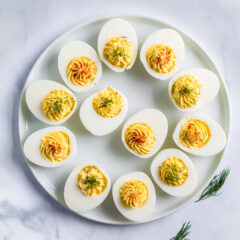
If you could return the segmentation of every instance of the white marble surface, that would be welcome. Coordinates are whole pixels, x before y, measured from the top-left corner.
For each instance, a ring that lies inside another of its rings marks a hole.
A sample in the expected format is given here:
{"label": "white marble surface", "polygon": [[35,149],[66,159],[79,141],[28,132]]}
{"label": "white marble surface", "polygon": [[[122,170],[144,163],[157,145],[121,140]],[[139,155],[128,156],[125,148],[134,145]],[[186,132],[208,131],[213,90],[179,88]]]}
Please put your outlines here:
{"label": "white marble surface", "polygon": [[[96,1],[68,0],[20,0],[0,0],[0,49],[1,83],[0,93],[1,97],[0,110],[1,135],[0,186],[0,239],[16,240],[29,239],[39,240],[46,239],[50,240],[85,239],[91,240],[98,239],[156,239],[170,239],[178,230],[184,221],[190,220],[192,224],[191,239],[224,240],[239,238],[240,209],[239,200],[240,195],[239,180],[240,155],[239,140],[240,136],[239,119],[239,99],[240,81],[239,77],[240,39],[240,26],[239,22],[240,2],[236,0],[180,0],[162,0],[134,1],[124,0],[111,2],[106,0]],[[70,28],[92,18],[121,14],[135,14],[155,17],[173,24],[194,37],[206,48],[221,70],[227,82],[231,96],[232,112],[232,134],[229,146],[225,155],[221,168],[228,166],[232,167],[231,175],[225,185],[221,196],[203,201],[198,204],[192,204],[173,214],[160,220],[136,226],[112,226],[94,223],[77,216],[60,206],[47,195],[32,176],[24,161],[19,147],[17,131],[17,110],[21,91],[28,73],[41,52],[58,36]]]}

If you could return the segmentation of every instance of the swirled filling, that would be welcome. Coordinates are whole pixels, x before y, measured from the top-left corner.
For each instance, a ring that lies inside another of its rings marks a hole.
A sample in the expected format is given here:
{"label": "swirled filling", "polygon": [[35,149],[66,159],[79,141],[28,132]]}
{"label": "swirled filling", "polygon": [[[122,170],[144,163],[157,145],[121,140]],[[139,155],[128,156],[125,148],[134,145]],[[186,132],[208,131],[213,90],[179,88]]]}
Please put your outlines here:
{"label": "swirled filling", "polygon": [[108,41],[105,45],[103,51],[104,58],[117,68],[126,68],[131,64],[133,56],[133,52],[131,44],[125,38],[121,37],[115,37],[108,40]]}
{"label": "swirled filling", "polygon": [[71,151],[71,145],[69,137],[65,132],[59,131],[53,131],[55,132],[50,132],[48,135],[44,136],[41,140],[40,148],[40,152],[44,159],[45,159],[51,162],[60,162],[66,159],[69,155]]}
{"label": "swirled filling", "polygon": [[143,155],[145,155],[152,151],[155,145],[155,134],[151,127],[144,123],[133,123],[126,129],[125,136],[125,141],[129,148],[138,154]]}
{"label": "swirled filling", "polygon": [[93,165],[90,165],[83,168],[82,168],[78,175],[77,179],[77,183],[79,188],[83,194],[90,196],[94,196],[102,193],[106,188],[108,183],[107,179],[97,166]]}
{"label": "swirled filling", "polygon": [[113,118],[117,116],[121,111],[123,107],[123,100],[122,95],[117,92],[111,88],[109,86],[108,88],[99,93],[98,95],[93,98],[92,105],[97,114],[104,118]]}
{"label": "swirled filling", "polygon": [[122,202],[126,207],[131,208],[137,208],[141,207],[147,202],[148,198],[149,191],[148,188],[145,183],[139,180],[133,180],[126,182],[121,186],[120,191],[120,198]]}
{"label": "swirled filling", "polygon": [[62,90],[53,90],[46,95],[42,102],[42,110],[47,118],[52,121],[57,121],[65,119],[73,110],[75,106],[76,102],[74,98],[67,92]]}
{"label": "swirled filling", "polygon": [[200,88],[202,87],[199,83],[199,82],[194,76],[186,74],[187,75],[181,76],[175,81],[175,82],[172,87],[172,96],[176,103],[180,108],[185,109],[193,107],[198,102],[200,94]]}
{"label": "swirled filling", "polygon": [[186,180],[188,176],[188,169],[184,162],[180,159],[176,157],[169,157],[163,162],[159,168],[159,176],[162,181],[169,185],[174,186],[179,186],[183,184]]}
{"label": "swirled filling", "polygon": [[159,73],[164,74],[171,72],[174,69],[175,65],[176,56],[175,55],[174,50],[167,46],[160,44],[155,44],[148,49],[146,53],[146,60],[148,64],[149,67],[153,70]]}
{"label": "swirled filling", "polygon": [[96,65],[90,58],[86,57],[76,57],[69,62],[66,72],[68,80],[73,84],[77,86],[83,86],[81,87],[88,86],[93,82],[96,77],[97,73],[97,69]]}
{"label": "swirled filling", "polygon": [[179,139],[180,143],[186,147],[190,149],[197,149],[201,148],[207,144],[211,136],[211,134],[209,126],[204,122],[200,120],[196,119],[191,119],[187,121],[186,121],[181,128]]}

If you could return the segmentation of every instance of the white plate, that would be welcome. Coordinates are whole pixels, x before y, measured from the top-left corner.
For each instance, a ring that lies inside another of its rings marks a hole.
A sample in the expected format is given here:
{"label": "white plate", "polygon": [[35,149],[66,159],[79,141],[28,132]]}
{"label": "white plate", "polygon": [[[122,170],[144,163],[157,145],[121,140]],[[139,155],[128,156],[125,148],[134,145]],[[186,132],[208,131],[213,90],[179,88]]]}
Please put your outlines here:
{"label": "white plate", "polygon": [[[70,172],[81,162],[94,161],[101,163],[109,174],[113,182],[121,175],[134,171],[143,171],[150,176],[149,168],[152,159],[139,159],[125,149],[121,141],[121,135],[122,125],[110,135],[99,137],[93,136],[86,131],[79,120],[78,109],[74,114],[64,125],[76,134],[78,145],[78,153],[76,158],[69,163],[61,167],[53,169],[46,169],[27,162],[35,177],[42,186],[56,201],[65,206],[63,195],[64,184]],[[75,94],[80,98],[80,105],[86,97],[108,85],[115,87],[127,96],[129,103],[129,108],[127,119],[135,113],[145,108],[158,108],[166,114],[169,124],[169,130],[167,139],[161,149],[176,147],[172,139],[172,134],[176,124],[185,114],[177,110],[169,98],[168,93],[168,81],[160,81],[151,77],[145,70],[140,61],[139,53],[135,64],[131,70],[119,74],[114,72],[103,64],[103,75],[98,84],[97,87],[86,93]],[[27,136],[37,130],[46,126],[34,117],[29,111],[26,105],[25,98],[25,91],[27,86],[32,82],[42,79],[49,79],[57,81],[64,84],[58,72],[57,63],[58,54],[62,46],[66,43],[72,40],[80,40],[85,41],[97,50],[97,39],[99,31],[108,18],[92,21],[78,26],[64,34],[51,44],[43,53],[39,58],[33,67],[29,75],[24,88],[20,105],[19,114],[19,132],[21,144],[23,144]],[[186,47],[186,54],[182,69],[196,67],[205,67],[215,72],[219,77],[221,81],[221,87],[218,95],[213,102],[203,109],[197,112],[208,115],[220,123],[226,133],[227,137],[229,136],[230,123],[230,111],[229,100],[226,86],[215,65],[203,49],[198,44],[185,34],[176,29],[180,33],[184,40]],[[199,181],[196,190],[190,196],[182,198],[175,198],[168,195],[162,191],[155,185],[157,196],[157,201],[156,208],[153,214],[143,222],[151,221],[167,215],[181,208],[194,199],[194,198],[212,178],[223,157],[223,152],[215,156],[202,158],[190,156],[194,163],[198,173]],[[104,203],[95,209],[80,215],[89,219],[105,223],[114,224],[129,224],[133,223],[124,218],[117,210],[113,203],[112,194],[110,194]],[[160,21],[144,17],[129,16],[124,18],[132,24],[136,31],[138,38],[140,47],[147,36],[154,31],[160,28],[173,27]]]}

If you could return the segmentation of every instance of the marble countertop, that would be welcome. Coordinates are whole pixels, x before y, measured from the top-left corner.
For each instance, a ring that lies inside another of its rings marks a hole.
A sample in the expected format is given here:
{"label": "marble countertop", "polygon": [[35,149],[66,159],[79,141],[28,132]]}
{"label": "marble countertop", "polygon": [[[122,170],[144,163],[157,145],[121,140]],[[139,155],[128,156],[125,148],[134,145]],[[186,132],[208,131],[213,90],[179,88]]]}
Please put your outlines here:
{"label": "marble countertop", "polygon": [[[238,158],[240,154],[239,141],[240,135],[239,120],[239,98],[240,82],[239,78],[240,38],[239,16],[240,10],[240,2],[236,0],[201,0],[163,0],[133,1],[124,0],[111,2],[107,0],[96,1],[68,0],[43,0],[39,1],[27,0],[10,0],[6,1],[0,0],[0,48],[1,82],[0,94],[2,98],[0,106],[1,137],[0,184],[0,239],[16,240],[29,239],[39,240],[46,239],[51,240],[86,239],[90,240],[101,239],[142,239],[170,239],[178,230],[184,222],[190,220],[192,224],[192,231],[190,239],[199,240],[203,239],[212,240],[222,240],[235,239],[239,237],[238,229],[240,221],[240,208],[239,199],[240,195],[238,166],[240,169],[240,162]],[[18,145],[18,135],[16,131],[18,102],[25,80],[32,66],[42,51],[57,37],[70,28],[92,18],[108,15],[120,15],[123,14],[135,14],[155,17],[181,28],[195,39],[199,39],[202,46],[206,48],[222,72],[229,88],[232,108],[232,126],[231,139],[222,163],[221,168],[228,166],[232,167],[231,173],[224,187],[223,192],[219,197],[206,200],[198,204],[191,204],[179,211],[169,216],[150,223],[132,226],[112,226],[91,222],[75,215],[62,207],[49,197],[32,176],[24,161]]]}

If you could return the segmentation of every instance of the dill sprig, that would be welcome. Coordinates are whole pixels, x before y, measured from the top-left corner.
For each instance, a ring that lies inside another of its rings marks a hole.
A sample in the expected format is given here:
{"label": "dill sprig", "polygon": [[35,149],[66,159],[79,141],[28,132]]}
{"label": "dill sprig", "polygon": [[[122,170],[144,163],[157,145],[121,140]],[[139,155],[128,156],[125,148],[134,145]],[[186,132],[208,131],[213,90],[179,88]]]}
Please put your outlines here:
{"label": "dill sprig", "polygon": [[180,230],[177,234],[177,235],[170,239],[171,240],[189,240],[189,238],[187,238],[190,233],[190,230],[191,226],[190,221],[186,222],[182,225],[182,226]]}
{"label": "dill sprig", "polygon": [[113,54],[112,57],[114,59],[119,56],[123,56],[122,57],[125,55],[123,50],[121,50],[118,48],[116,49],[115,49]]}
{"label": "dill sprig", "polygon": [[62,98],[58,97],[54,97],[52,98],[47,98],[48,100],[52,100],[53,102],[51,106],[52,111],[59,113],[63,110],[63,104],[67,104],[70,105],[70,102],[75,102],[75,99],[71,97],[64,97]]}
{"label": "dill sprig", "polygon": [[168,165],[168,170],[167,174],[165,178],[166,181],[172,184],[174,184],[179,181],[179,175],[181,171],[181,168],[178,169],[176,164],[172,165],[168,164],[167,167]]}
{"label": "dill sprig", "polygon": [[193,92],[194,89],[192,87],[192,89],[186,87],[182,88],[179,92],[181,93],[179,94],[186,95],[187,95]]}
{"label": "dill sprig", "polygon": [[219,173],[220,174],[215,175],[208,185],[203,191],[199,199],[196,201],[194,202],[200,202],[198,201],[204,200],[212,196],[217,196],[221,194],[222,193],[218,193],[218,192],[224,184],[226,179],[228,176],[230,172],[230,169],[228,168],[226,168]]}
{"label": "dill sprig", "polygon": [[104,101],[99,107],[99,108],[103,108],[108,106],[108,104],[113,103],[113,100],[111,99],[106,99],[108,98],[104,99]]}
{"label": "dill sprig", "polygon": [[56,100],[54,101],[52,106],[51,107],[54,112],[60,113],[62,110],[63,109],[62,106],[63,103],[61,99],[60,100]]}
{"label": "dill sprig", "polygon": [[95,176],[89,177],[88,175],[84,181],[84,184],[86,184],[89,186],[87,187],[93,189],[94,187],[99,185],[100,183],[101,182],[97,180]]}

